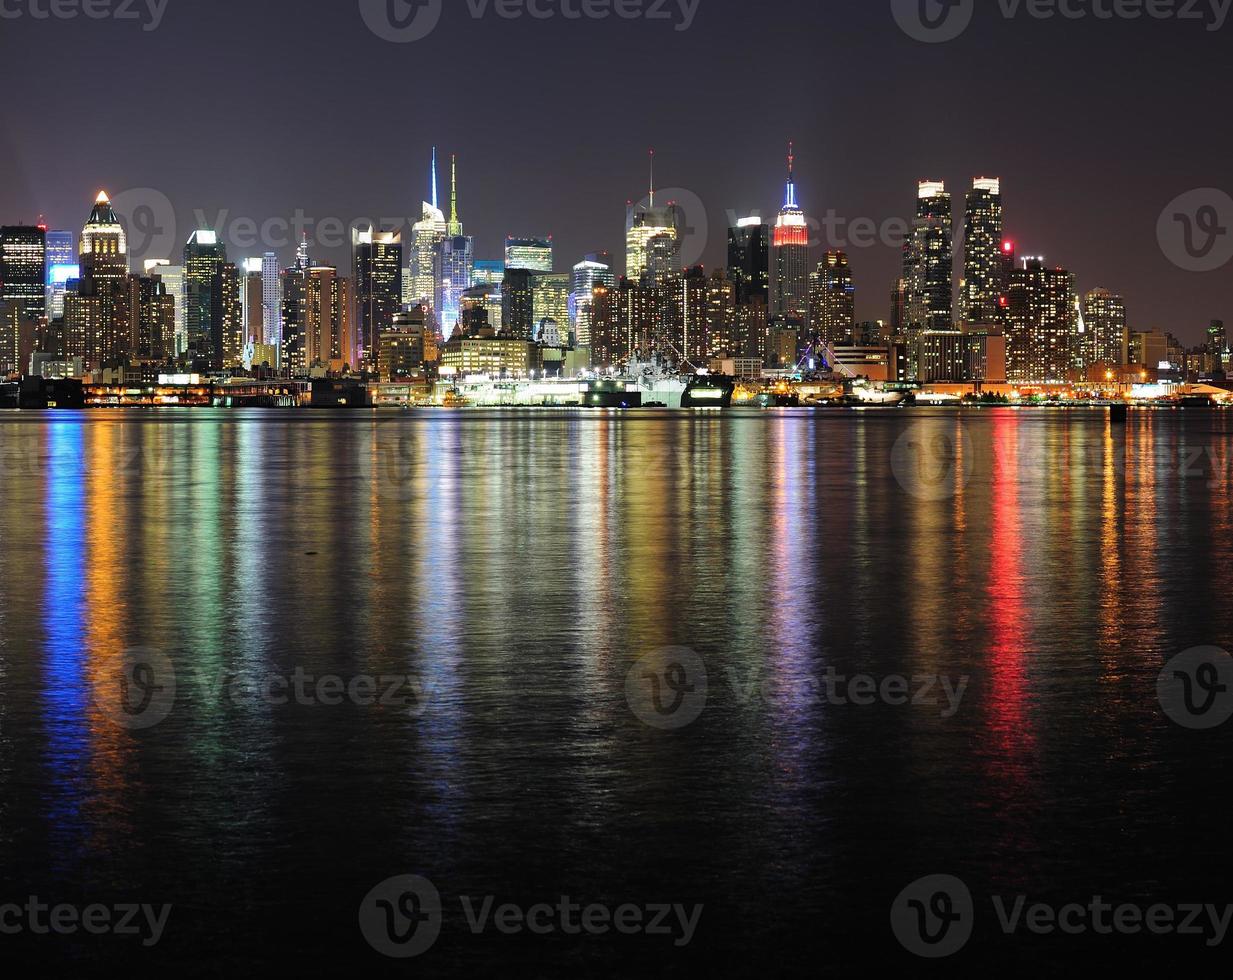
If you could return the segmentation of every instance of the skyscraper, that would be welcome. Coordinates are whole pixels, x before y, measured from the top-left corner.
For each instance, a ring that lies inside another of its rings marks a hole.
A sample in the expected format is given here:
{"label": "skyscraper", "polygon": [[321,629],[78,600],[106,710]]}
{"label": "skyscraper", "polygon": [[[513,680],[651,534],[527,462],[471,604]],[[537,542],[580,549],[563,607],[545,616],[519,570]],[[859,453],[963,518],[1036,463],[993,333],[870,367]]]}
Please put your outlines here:
{"label": "skyscraper", "polygon": [[244,264],[243,301],[243,319],[244,327],[243,348],[246,354],[256,345],[265,343],[265,295],[264,262],[263,258],[246,258]]}
{"label": "skyscraper", "polygon": [[1005,310],[1008,381],[1015,383],[1036,383],[1059,382],[1067,380],[1075,364],[1075,340],[1078,334],[1076,320],[1077,306],[1074,276],[1065,270],[1046,268],[1041,258],[1026,258],[1022,268],[1012,271]]}
{"label": "skyscraper", "polygon": [[685,225],[685,218],[680,207],[673,202],[657,208],[654,174],[654,152],[651,151],[650,187],[647,206],[635,206],[633,202],[627,203],[626,230],[626,277],[633,281],[639,281],[647,273],[651,240],[658,239],[657,251],[661,268],[666,265],[669,273],[680,271],[680,241]]}
{"label": "skyscraper", "polygon": [[264,338],[261,342],[276,349],[281,346],[281,313],[280,272],[278,258],[275,252],[266,252],[262,258],[263,305],[264,309]]}
{"label": "skyscraper", "polygon": [[189,239],[184,250],[185,323],[187,335],[189,359],[196,370],[221,370],[230,344],[226,336],[229,292],[225,295],[224,268],[227,264],[226,250],[214,230],[196,230]]}
{"label": "skyscraper", "polygon": [[904,246],[904,291],[903,330],[911,340],[924,330],[947,331],[953,330],[953,223],[952,202],[943,182],[926,180],[919,183],[916,213],[911,234]]}
{"label": "skyscraper", "polygon": [[224,264],[222,272],[223,320],[223,365],[227,368],[238,368],[243,366],[244,352],[243,287],[239,266],[229,262]]}
{"label": "skyscraper", "polygon": [[529,270],[520,268],[507,268],[502,287],[502,334],[511,338],[530,340],[534,333],[534,285],[535,273]]}
{"label": "skyscraper", "polygon": [[463,235],[463,227],[458,211],[457,156],[451,158],[451,215],[447,227],[447,236],[437,245],[434,304],[444,336],[447,340],[459,321],[462,294],[473,285],[474,253],[474,239]]}
{"label": "skyscraper", "polygon": [[772,308],[773,315],[794,322],[802,327],[808,328],[809,290],[809,229],[804,211],[798,205],[794,171],[795,157],[793,144],[789,144],[788,173],[785,202],[778,215],[773,235],[774,294]]}
{"label": "skyscraper", "polygon": [[[402,303],[402,245],[400,232],[378,233],[372,230],[362,231],[353,231],[354,275],[354,287],[358,313],[356,326],[363,357],[372,365],[377,364],[381,333],[391,328],[396,314],[400,311]],[[431,301],[431,279],[429,299]]]}
{"label": "skyscraper", "polygon": [[747,304],[752,296],[759,296],[769,303],[769,291],[770,279],[769,254],[770,228],[757,215],[737,220],[737,224],[728,230],[728,276],[736,284],[738,304]]}
{"label": "skyscraper", "polygon": [[960,302],[960,318],[969,323],[990,323],[998,319],[1000,300],[1005,296],[1007,268],[1003,260],[1003,207],[999,178],[974,178],[973,186],[966,199],[964,242],[964,270]]}
{"label": "skyscraper", "polygon": [[610,289],[616,282],[612,269],[611,256],[607,253],[589,253],[581,262],[574,266],[572,277],[572,290],[570,300],[571,319],[577,345],[585,347],[591,345],[595,288],[602,286]]}
{"label": "skyscraper", "polygon": [[113,363],[125,353],[123,345],[127,337],[127,324],[120,300],[127,288],[128,266],[127,237],[106,193],[100,191],[81,236],[79,264],[82,271],[78,292],[92,301],[88,305],[93,308],[77,325],[86,331],[79,339],[84,345],[83,356],[88,369],[95,370]]}
{"label": "skyscraper", "polygon": [[569,300],[572,283],[572,273],[535,273],[533,279],[533,320],[537,338],[541,326],[545,320],[552,320],[563,333],[569,330]]}
{"label": "skyscraper", "polygon": [[51,319],[63,317],[63,299],[67,278],[80,278],[79,258],[75,245],[75,236],[71,231],[53,230],[46,233],[45,273],[45,304],[46,316]]}
{"label": "skyscraper", "polygon": [[830,250],[825,253],[824,259],[811,276],[811,286],[810,319],[813,330],[819,338],[830,344],[844,343],[850,339],[855,325],[855,287],[847,253],[837,250]]}
{"label": "skyscraper", "polygon": [[544,239],[536,238],[520,238],[511,236],[507,238],[505,248],[505,271],[517,269],[550,274],[554,268],[554,250],[551,238]]}
{"label": "skyscraper", "polygon": [[1123,298],[1103,288],[1095,288],[1087,294],[1084,305],[1085,343],[1084,362],[1087,366],[1098,364],[1118,366],[1128,363],[1128,352],[1129,336],[1126,310]]}
{"label": "skyscraper", "polygon": [[0,300],[15,303],[23,319],[39,321],[46,315],[46,285],[47,281],[46,240],[47,231],[43,226],[23,226],[0,227]]}

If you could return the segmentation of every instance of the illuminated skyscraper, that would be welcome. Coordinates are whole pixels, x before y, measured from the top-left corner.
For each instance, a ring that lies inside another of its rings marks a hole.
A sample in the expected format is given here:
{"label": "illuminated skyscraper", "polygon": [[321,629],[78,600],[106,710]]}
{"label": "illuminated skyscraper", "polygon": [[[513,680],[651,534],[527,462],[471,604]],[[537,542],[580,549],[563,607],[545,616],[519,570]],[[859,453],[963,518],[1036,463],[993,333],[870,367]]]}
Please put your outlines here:
{"label": "illuminated skyscraper", "polygon": [[244,262],[244,272],[242,293],[244,333],[243,340],[243,349],[247,354],[256,344],[265,344],[265,297],[264,260],[260,258],[247,258]]}
{"label": "illuminated skyscraper", "polygon": [[352,294],[349,278],[338,276],[336,268],[328,266],[314,266],[308,270],[304,286],[304,363],[306,370],[317,366],[329,368],[333,361],[337,367],[351,365],[354,360],[351,316]]}
{"label": "illuminated skyscraper", "polygon": [[275,252],[266,252],[262,258],[262,271],[264,319],[264,337],[262,343],[277,349],[281,344],[281,316],[280,273],[278,257]]}
{"label": "illuminated skyscraper", "polygon": [[502,335],[519,339],[530,340],[534,333],[534,287],[535,273],[526,269],[512,267],[507,269],[502,287]]}
{"label": "illuminated skyscraper", "polygon": [[242,368],[244,355],[243,285],[239,267],[233,263],[225,263],[222,270],[223,310],[223,365],[227,368]]}
{"label": "illuminated skyscraper", "polygon": [[1066,381],[1074,367],[1078,309],[1074,276],[1065,270],[1046,268],[1042,259],[1027,258],[1022,269],[1012,271],[1005,310],[1008,381],[1015,383],[1041,383]]}
{"label": "illuminated skyscraper", "polygon": [[647,274],[654,250],[656,268],[653,273],[661,280],[681,270],[680,242],[685,226],[685,217],[680,207],[673,202],[657,208],[654,173],[654,152],[651,151],[650,188],[646,206],[636,206],[631,201],[627,206],[626,229],[626,277],[637,283]]}
{"label": "illuminated skyscraper", "polygon": [[47,258],[47,233],[45,228],[38,226],[9,226],[0,228],[0,300],[16,304],[22,318],[39,322],[46,314]]}
{"label": "illuminated skyscraper", "polygon": [[494,286],[499,288],[504,279],[505,269],[505,262],[498,260],[475,260],[473,268],[473,286]]}
{"label": "illuminated skyscraper", "polygon": [[846,343],[851,339],[855,322],[855,287],[847,253],[837,250],[830,250],[825,253],[824,259],[811,276],[811,324],[818,337],[830,344]]}
{"label": "illuminated skyscraper", "polygon": [[157,274],[158,266],[154,266],[144,276],[135,277],[137,288],[137,333],[135,354],[140,359],[155,363],[162,363],[173,352],[175,321],[175,300],[161,275]]}
{"label": "illuminated skyscraper", "polygon": [[976,178],[966,200],[964,244],[964,275],[961,287],[960,318],[968,323],[991,323],[997,320],[1001,301],[1006,291],[1008,270],[1003,259],[1003,207],[999,178]]}
{"label": "illuminated skyscraper", "polygon": [[904,288],[903,331],[911,340],[925,330],[950,331],[954,328],[953,309],[953,223],[952,202],[943,182],[926,180],[919,183],[916,213],[911,234],[904,246]]}
{"label": "illuminated skyscraper", "polygon": [[71,231],[54,230],[46,232],[45,273],[45,310],[49,319],[63,317],[63,297],[69,269],[76,269],[71,278],[79,278],[79,256],[76,250],[75,237]]}
{"label": "illuminated skyscraper", "polygon": [[728,276],[735,283],[737,291],[737,303],[743,305],[756,296],[769,303],[770,270],[769,257],[770,228],[758,215],[741,219],[728,231]]}
{"label": "illuminated skyscraper", "polygon": [[1118,366],[1128,363],[1129,332],[1124,299],[1103,288],[1096,288],[1087,294],[1084,305],[1085,339],[1086,351],[1083,359],[1086,365],[1104,364]]}
{"label": "illuminated skyscraper", "polygon": [[534,272],[549,273],[554,269],[554,251],[551,239],[507,237],[505,249],[505,270],[526,270]]}
{"label": "illuminated skyscraper", "polygon": [[809,289],[809,229],[804,211],[798,206],[794,170],[794,146],[789,144],[788,173],[785,202],[777,218],[772,241],[775,274],[772,310],[774,316],[796,322],[804,327],[808,327]]}
{"label": "illuminated skyscraper", "polygon": [[127,287],[128,267],[127,238],[124,230],[105,192],[100,192],[82,233],[79,262],[81,268],[80,293],[93,298],[97,308],[81,322],[88,332],[80,339],[84,344],[83,356],[88,369],[95,370],[113,363],[125,353],[123,345],[127,337],[127,321],[120,300]]}
{"label": "illuminated skyscraper", "polygon": [[612,270],[611,257],[608,253],[591,253],[573,268],[572,289],[570,300],[571,317],[576,343],[580,346],[589,346],[591,342],[595,288],[602,286],[609,289],[615,285],[615,277]]}
{"label": "illuminated skyscraper", "polygon": [[[354,286],[358,314],[356,326],[363,357],[373,366],[377,363],[381,333],[392,326],[394,317],[400,311],[402,303],[402,246],[400,233],[381,233],[355,230],[353,234],[354,272]],[[429,281],[431,301],[431,276]]]}
{"label": "illuminated skyscraper", "polygon": [[535,273],[533,280],[533,322],[537,328],[545,320],[553,320],[562,331],[567,331],[569,323],[569,300],[572,283],[572,273]]}
{"label": "illuminated skyscraper", "polygon": [[457,158],[451,157],[451,216],[447,226],[447,236],[437,245],[434,305],[444,338],[448,339],[459,321],[461,297],[473,284],[474,254],[474,239],[463,235],[463,227],[458,211]]}
{"label": "illuminated skyscraper", "polygon": [[185,247],[184,258],[185,319],[190,360],[196,370],[221,370],[231,344],[227,336],[230,290],[224,283],[224,268],[227,264],[226,250],[214,230],[198,230],[193,233]]}

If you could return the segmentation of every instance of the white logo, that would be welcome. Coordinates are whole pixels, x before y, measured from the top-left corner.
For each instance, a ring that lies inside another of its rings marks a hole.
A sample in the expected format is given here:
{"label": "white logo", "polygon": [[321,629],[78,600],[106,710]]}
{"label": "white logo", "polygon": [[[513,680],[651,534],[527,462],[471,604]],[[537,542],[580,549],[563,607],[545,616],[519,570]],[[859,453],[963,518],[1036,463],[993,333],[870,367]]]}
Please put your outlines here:
{"label": "white logo", "polygon": [[373,33],[384,40],[396,43],[412,43],[426,38],[436,29],[443,12],[443,0],[359,0],[359,7],[362,18]]}
{"label": "white logo", "polygon": [[975,0],[891,0],[892,13],[900,28],[910,37],[921,42],[931,44],[944,43],[954,40],[964,33],[972,21],[975,7]]}

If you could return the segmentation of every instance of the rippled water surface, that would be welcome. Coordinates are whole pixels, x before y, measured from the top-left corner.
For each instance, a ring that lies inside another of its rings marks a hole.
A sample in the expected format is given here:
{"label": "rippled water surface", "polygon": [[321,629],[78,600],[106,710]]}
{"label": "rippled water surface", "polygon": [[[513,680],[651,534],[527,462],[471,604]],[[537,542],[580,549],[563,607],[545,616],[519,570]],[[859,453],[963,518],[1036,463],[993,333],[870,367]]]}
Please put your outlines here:
{"label": "rippled water surface", "polygon": [[[1233,412],[1135,413],[1123,428],[1096,412],[646,413],[642,414],[228,412],[0,414],[0,899],[172,903],[171,920],[157,947],[109,937],[0,937],[0,946],[82,974],[114,964],[208,976],[279,967],[311,975],[342,960],[376,975],[683,976],[719,967],[731,975],[775,975],[881,966],[920,971],[890,933],[889,905],[909,881],[939,871],[960,876],[978,896],[1232,902],[1230,728],[1190,732],[1168,721],[1156,698],[1156,678],[1167,660],[1194,646],[1233,644]],[[689,946],[650,936],[470,935],[459,896],[503,902],[701,903],[705,909]],[[412,965],[379,957],[363,939],[356,912],[372,886],[401,873],[429,878],[446,903],[441,939]],[[1005,937],[987,920],[963,957],[1013,973],[1125,953],[1166,961],[1197,950],[1181,938]],[[630,696],[648,661],[691,662],[698,719],[674,729]],[[136,648],[175,679],[146,726],[117,710],[117,666]],[[916,703],[836,703],[831,686],[855,675],[905,679]],[[343,695],[279,696],[334,676]]]}

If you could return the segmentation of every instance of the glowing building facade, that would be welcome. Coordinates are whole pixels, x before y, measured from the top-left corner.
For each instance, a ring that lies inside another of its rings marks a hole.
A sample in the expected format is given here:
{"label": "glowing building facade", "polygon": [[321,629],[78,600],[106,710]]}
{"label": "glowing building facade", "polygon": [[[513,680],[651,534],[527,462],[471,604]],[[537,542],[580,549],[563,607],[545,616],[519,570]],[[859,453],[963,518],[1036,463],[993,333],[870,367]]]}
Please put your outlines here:
{"label": "glowing building facade", "polygon": [[789,145],[788,172],[785,202],[776,220],[772,240],[774,279],[773,315],[804,327],[808,327],[809,305],[809,230],[805,213],[798,205],[794,171],[795,156],[793,147]]}

